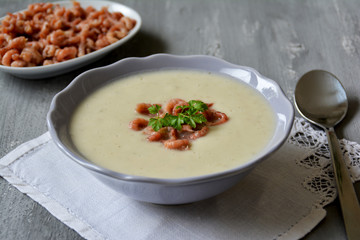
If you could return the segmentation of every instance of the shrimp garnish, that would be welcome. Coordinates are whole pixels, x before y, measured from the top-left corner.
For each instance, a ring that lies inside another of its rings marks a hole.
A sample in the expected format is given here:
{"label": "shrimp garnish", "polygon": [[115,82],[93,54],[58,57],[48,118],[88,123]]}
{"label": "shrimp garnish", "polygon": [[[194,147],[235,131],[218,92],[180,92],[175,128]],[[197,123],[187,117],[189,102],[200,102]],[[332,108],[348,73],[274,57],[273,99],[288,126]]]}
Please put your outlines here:
{"label": "shrimp garnish", "polygon": [[228,121],[228,118],[226,114],[221,112],[211,109],[206,111],[205,112],[205,116],[207,119],[208,120],[207,125],[209,126],[213,126],[217,125],[222,124]]}
{"label": "shrimp garnish", "polygon": [[207,126],[205,126],[200,129],[201,130],[196,131],[190,135],[189,139],[194,140],[196,139],[204,136],[208,133],[209,129]]}
{"label": "shrimp garnish", "polygon": [[179,106],[187,105],[187,102],[184,100],[176,98],[169,100],[164,107],[164,110],[166,113],[173,114],[173,111],[176,110],[176,107]]}
{"label": "shrimp garnish", "polygon": [[[144,129],[143,133],[147,136],[147,140],[151,142],[159,142],[163,143],[164,147],[168,149],[183,150],[188,150],[192,141],[207,135],[211,126],[219,125],[229,120],[226,114],[212,109],[213,103],[205,103],[207,107],[200,106],[200,104],[205,104],[199,100],[195,101],[195,100],[187,102],[179,98],[175,98],[168,101],[165,105],[164,110],[157,107],[157,111],[156,114],[149,114],[154,110],[149,108],[160,104],[138,103],[135,109],[137,113],[151,117],[155,115],[155,118],[150,118],[150,124],[144,119],[136,119],[130,123],[130,128],[137,130]],[[194,119],[194,116],[201,119]]]}
{"label": "shrimp garnish", "polygon": [[[140,103],[136,105],[135,111],[139,113],[144,115],[153,116],[153,114],[150,114],[149,110],[147,109],[150,108],[152,106],[158,105],[161,106],[161,104],[156,104],[144,103]],[[163,112],[161,111],[158,113],[160,114]]]}
{"label": "shrimp garnish", "polygon": [[129,124],[129,128],[133,130],[138,131],[142,130],[147,127],[148,123],[149,122],[145,119],[141,118],[136,118],[136,119],[130,122]]}
{"label": "shrimp garnish", "polygon": [[190,141],[186,139],[179,139],[173,140],[175,139],[170,139],[163,142],[165,148],[169,149],[182,150],[188,150],[190,147]]}

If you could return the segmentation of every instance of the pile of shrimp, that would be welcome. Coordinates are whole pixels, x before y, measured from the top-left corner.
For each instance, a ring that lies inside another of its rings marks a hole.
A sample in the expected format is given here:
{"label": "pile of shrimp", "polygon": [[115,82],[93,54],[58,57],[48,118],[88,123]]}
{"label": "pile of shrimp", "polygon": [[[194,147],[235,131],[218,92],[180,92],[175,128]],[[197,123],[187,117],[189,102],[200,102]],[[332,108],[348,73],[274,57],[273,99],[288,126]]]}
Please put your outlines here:
{"label": "pile of shrimp", "polygon": [[[190,150],[191,140],[195,140],[206,135],[210,129],[210,127],[222,124],[228,121],[228,116],[224,113],[217,111],[211,107],[214,105],[210,103],[207,110],[199,113],[203,114],[207,121],[206,123],[196,127],[195,129],[188,125],[182,125],[182,129],[180,131],[172,127],[164,127],[158,130],[159,131],[154,131],[152,127],[148,126],[149,120],[142,118],[137,118],[129,123],[129,128],[136,131],[140,131],[143,130],[143,134],[147,135],[147,140],[151,142],[159,142],[163,143],[164,147],[168,149],[183,150]],[[189,104],[184,100],[175,98],[168,101],[164,106],[163,110],[161,109],[160,116],[163,116],[167,113],[178,116],[179,110],[178,106],[183,106]],[[140,114],[150,117],[154,117],[155,116],[149,113],[148,108],[154,105],[162,105],[160,104],[141,103],[136,105],[135,111]]]}
{"label": "pile of shrimp", "polygon": [[136,25],[136,21],[126,16],[119,12],[109,12],[105,6],[100,11],[90,6],[85,9],[81,7],[79,2],[73,1],[73,8],[67,8],[49,3],[40,3],[30,4],[26,10],[15,14],[9,13],[2,21],[0,27],[0,64],[13,67],[29,67],[47,65],[61,62],[88,54],[111,44],[126,36],[131,29]]}

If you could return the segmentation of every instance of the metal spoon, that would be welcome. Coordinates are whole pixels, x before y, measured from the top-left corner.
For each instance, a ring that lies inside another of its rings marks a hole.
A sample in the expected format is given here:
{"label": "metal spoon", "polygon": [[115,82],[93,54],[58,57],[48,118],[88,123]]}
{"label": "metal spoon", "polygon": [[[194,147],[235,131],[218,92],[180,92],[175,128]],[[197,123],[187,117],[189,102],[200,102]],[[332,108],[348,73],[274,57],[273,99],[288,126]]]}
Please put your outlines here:
{"label": "metal spoon", "polygon": [[345,90],[338,79],[332,74],[328,72],[320,70],[314,70],[307,73],[300,78],[295,89],[295,104],[297,109],[302,116],[310,122],[324,129],[327,135],[334,171],[343,217],[348,238],[350,240],[360,239],[360,209],[358,200],[351,180],[342,156],[342,152],[340,148],[339,143],[334,130],[334,126],[340,122],[346,115],[348,107],[348,102]]}

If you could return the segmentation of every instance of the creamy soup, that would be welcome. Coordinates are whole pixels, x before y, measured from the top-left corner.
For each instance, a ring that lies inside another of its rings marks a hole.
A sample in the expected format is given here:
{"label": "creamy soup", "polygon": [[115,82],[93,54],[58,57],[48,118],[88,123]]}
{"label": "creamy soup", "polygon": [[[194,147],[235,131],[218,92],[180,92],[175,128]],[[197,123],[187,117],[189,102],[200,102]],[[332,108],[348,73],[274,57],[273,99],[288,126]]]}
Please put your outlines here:
{"label": "creamy soup", "polygon": [[[70,125],[70,132],[73,142],[81,153],[94,163],[103,167],[126,174],[162,178],[177,178],[208,174],[233,168],[248,161],[258,154],[266,146],[273,134],[275,127],[275,115],[263,96],[250,87],[231,78],[212,73],[182,70],[167,70],[156,72],[148,72],[130,76],[111,83],[96,91],[83,101],[75,112]],[[137,103],[157,103],[164,104],[171,98],[180,98],[186,100],[200,100],[207,103],[214,103],[213,108],[227,114],[229,121],[221,125],[211,127],[207,135],[192,141],[190,150],[182,151],[165,149],[160,142],[149,142],[141,131],[134,131],[128,128],[129,122],[136,118],[144,117],[134,110]]]}

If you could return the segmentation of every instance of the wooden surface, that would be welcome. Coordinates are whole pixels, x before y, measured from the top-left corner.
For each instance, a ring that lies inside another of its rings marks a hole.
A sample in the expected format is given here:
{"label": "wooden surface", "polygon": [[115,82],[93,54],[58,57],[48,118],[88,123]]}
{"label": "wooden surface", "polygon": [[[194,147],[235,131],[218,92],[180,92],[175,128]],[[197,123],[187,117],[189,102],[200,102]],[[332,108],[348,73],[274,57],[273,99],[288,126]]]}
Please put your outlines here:
{"label": "wooden surface", "polygon": [[[128,56],[145,56],[156,53],[168,53],[181,55],[198,54],[212,55],[233,63],[253,67],[263,74],[279,83],[288,97],[292,100],[295,85],[298,78],[307,71],[314,69],[325,69],[333,73],[341,79],[350,100],[350,107],[347,117],[336,129],[339,136],[360,143],[360,109],[359,105],[360,87],[360,59],[358,47],[360,46],[360,0],[309,0],[305,1],[263,0],[218,0],[129,0],[121,2],[137,10],[143,18],[143,27],[135,38],[106,57],[93,64],[67,74],[55,78],[39,80],[25,80],[0,72],[0,158],[20,144],[36,137],[47,131],[45,119],[52,97],[70,83],[72,79],[85,70],[96,67],[106,65]],[[0,239],[82,239],[79,235],[51,215],[42,207],[7,183],[4,179],[0,177]],[[346,239],[338,200],[326,207],[328,213],[326,217],[305,239]],[[33,0],[0,0],[0,16],[26,8]]]}

